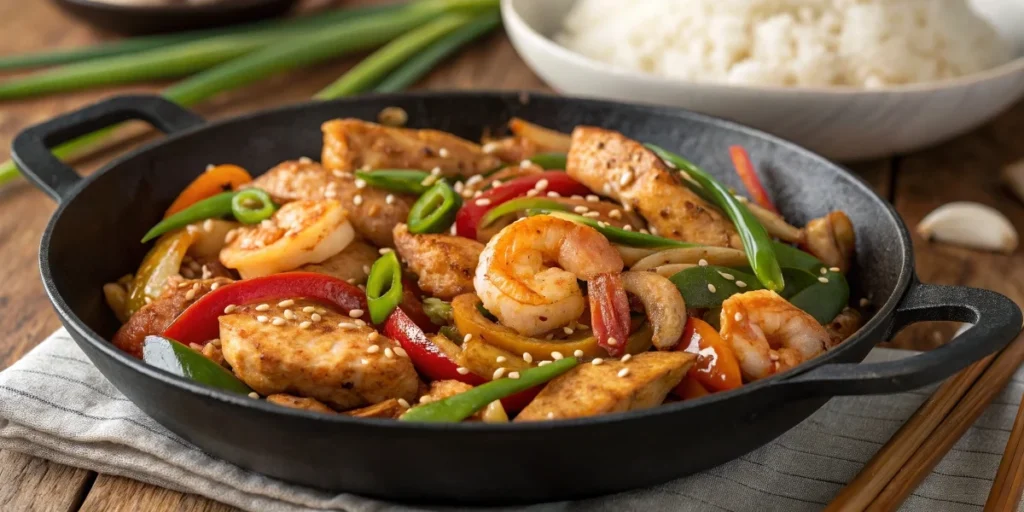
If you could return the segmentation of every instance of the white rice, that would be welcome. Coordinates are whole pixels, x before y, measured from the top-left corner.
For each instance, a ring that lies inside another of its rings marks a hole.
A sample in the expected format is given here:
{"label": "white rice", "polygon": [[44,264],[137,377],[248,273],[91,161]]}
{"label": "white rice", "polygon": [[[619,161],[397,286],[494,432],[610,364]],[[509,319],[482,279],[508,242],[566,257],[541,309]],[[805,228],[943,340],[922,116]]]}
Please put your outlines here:
{"label": "white rice", "polygon": [[623,68],[684,80],[756,85],[801,86],[847,86],[871,88],[948,79],[995,67],[1012,59],[1010,48],[987,22],[978,17],[963,0],[578,0],[565,20],[562,32],[555,37],[560,44],[587,57]]}

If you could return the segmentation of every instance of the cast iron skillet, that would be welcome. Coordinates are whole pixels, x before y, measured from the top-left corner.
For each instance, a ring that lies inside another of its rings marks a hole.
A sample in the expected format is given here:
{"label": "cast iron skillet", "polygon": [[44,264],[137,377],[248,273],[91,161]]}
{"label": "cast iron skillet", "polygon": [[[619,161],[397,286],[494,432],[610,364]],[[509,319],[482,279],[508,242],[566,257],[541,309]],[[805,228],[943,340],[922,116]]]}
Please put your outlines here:
{"label": "cast iron skillet", "polygon": [[141,6],[110,3],[97,0],[54,0],[62,7],[76,16],[98,27],[118,33],[135,35],[199,29],[254,21],[277,16],[285,13],[295,4],[297,0],[227,0],[210,4]]}
{"label": "cast iron skillet", "polygon": [[[725,121],[677,110],[522,93],[461,92],[403,94],[301,104],[211,123],[159,97],[120,96],[22,131],[13,144],[13,156],[31,180],[61,203],[41,240],[40,268],[45,287],[66,328],[101,372],[147,414],[206,452],[252,470],[300,484],[391,499],[461,503],[532,502],[586,497],[659,483],[723,463],[767,443],[807,417],[833,396],[898,392],[935,382],[1006,345],[1022,326],[1021,312],[1012,301],[996,293],[972,288],[925,285],[916,281],[908,232],[891,207],[860,180],[825,159],[777,138]],[[101,286],[135,269],[147,248],[138,242],[182,188],[210,163],[235,163],[258,173],[282,161],[321,153],[320,123],[343,115],[371,120],[388,105],[406,109],[412,127],[430,127],[477,139],[486,128],[498,132],[513,115],[567,132],[580,123],[608,127],[684,154],[738,190],[741,186],[730,170],[726,147],[742,143],[760,165],[767,187],[789,220],[798,224],[837,208],[848,213],[857,229],[857,269],[850,277],[855,297],[869,297],[877,309],[862,329],[836,349],[792,371],[713,396],[637,412],[566,421],[500,425],[471,424],[429,425],[306,413],[204,387],[159,371],[118,351],[107,341],[119,326],[102,299]],[[129,154],[85,179],[52,157],[46,148],[120,121],[145,119],[170,137]],[[873,346],[907,324],[927,320],[952,320],[976,324],[949,345],[896,362],[858,364]]]}

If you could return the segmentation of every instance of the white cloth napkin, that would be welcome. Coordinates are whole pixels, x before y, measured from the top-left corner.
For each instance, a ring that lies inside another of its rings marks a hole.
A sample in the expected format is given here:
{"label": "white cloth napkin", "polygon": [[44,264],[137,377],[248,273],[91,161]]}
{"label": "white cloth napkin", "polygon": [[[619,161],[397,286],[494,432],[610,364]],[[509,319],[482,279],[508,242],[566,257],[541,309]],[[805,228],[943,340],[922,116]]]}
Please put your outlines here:
{"label": "white cloth napkin", "polygon": [[[438,507],[419,507],[391,504],[347,494],[331,494],[281,482],[242,469],[209,456],[149,418],[124,397],[93,366],[65,332],[61,329],[0,375],[0,447],[99,472],[119,475],[184,492],[194,493],[248,510],[287,512],[318,510],[370,511],[451,510]],[[583,501],[555,503],[517,509],[534,511],[621,510],[722,511],[819,511],[860,469],[930,394],[931,388],[896,395],[835,398],[804,422],[766,446],[719,467],[660,486]],[[928,512],[982,510],[1010,432],[1024,388],[1024,371],[1018,371],[1009,385],[907,501],[902,510]],[[904,351],[875,349],[869,360],[891,360],[911,354]]]}

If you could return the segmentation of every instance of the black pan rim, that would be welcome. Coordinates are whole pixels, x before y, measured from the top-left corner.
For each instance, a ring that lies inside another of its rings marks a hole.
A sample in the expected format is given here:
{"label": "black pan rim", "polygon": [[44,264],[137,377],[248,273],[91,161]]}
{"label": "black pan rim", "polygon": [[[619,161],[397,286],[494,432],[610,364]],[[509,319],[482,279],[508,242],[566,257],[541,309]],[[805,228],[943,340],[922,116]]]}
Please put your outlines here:
{"label": "black pan rim", "polygon": [[[913,248],[908,229],[892,205],[876,193],[863,179],[841,166],[811,151],[784,139],[731,121],[682,109],[586,98],[566,97],[548,93],[508,90],[433,90],[408,93],[371,94],[328,101],[307,101],[258,111],[208,122],[143,145],[113,160],[77,183],[60,202],[41,238],[39,259],[40,271],[46,293],[65,326],[119,364],[169,385],[234,406],[253,407],[262,412],[352,427],[383,428],[412,433],[425,431],[447,431],[495,433],[572,428],[641,420],[671,415],[783,383],[787,379],[829,363],[865,340],[863,333],[879,329],[891,319],[901,299],[916,279],[913,270]],[[219,125],[305,109],[324,104],[344,105],[368,101],[383,102],[390,99],[401,100],[441,98],[467,100],[486,97],[514,101],[527,101],[531,97],[583,106],[599,106],[633,110],[645,114],[669,115],[681,119],[686,118],[759,137],[788,150],[807,156],[853,183],[896,223],[904,250],[896,288],[865,325],[837,348],[822,356],[786,372],[727,391],[688,401],[677,402],[643,410],[548,422],[531,422],[499,424],[477,422],[463,423],[410,423],[386,419],[354,418],[342,414],[330,415],[284,407],[202,385],[157,369],[122,352],[80,320],[60,295],[53,281],[46,251],[56,224],[66,209],[87,186],[121,164],[155,147]]]}
{"label": "black pan rim", "polygon": [[61,2],[83,8],[102,12],[108,15],[158,16],[207,15],[228,15],[245,10],[283,2],[294,3],[296,0],[232,0],[208,4],[186,5],[135,5],[111,3],[100,0],[58,0]]}

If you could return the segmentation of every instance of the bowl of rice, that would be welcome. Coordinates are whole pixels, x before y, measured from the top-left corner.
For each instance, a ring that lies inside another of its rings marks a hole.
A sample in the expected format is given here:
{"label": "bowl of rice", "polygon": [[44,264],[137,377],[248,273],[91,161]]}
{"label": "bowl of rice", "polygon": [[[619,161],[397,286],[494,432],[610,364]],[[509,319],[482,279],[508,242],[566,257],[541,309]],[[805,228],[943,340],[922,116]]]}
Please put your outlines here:
{"label": "bowl of rice", "polygon": [[675,106],[734,120],[781,136],[835,159],[849,161],[884,157],[920,149],[964,133],[993,118],[1024,96],[1024,2],[997,0],[501,0],[505,25],[515,48],[533,70],[553,88],[566,94]]}

